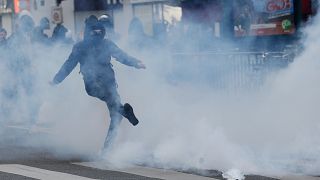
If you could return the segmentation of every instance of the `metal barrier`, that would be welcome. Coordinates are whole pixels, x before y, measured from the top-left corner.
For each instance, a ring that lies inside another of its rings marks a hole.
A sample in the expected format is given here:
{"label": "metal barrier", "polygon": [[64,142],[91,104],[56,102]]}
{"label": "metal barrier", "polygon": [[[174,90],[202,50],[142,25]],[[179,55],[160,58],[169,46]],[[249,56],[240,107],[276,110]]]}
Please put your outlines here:
{"label": "metal barrier", "polygon": [[282,52],[206,52],[202,53],[172,53],[172,73],[170,77],[172,82],[179,83],[183,82],[204,83],[218,89],[246,89],[259,88],[265,81],[268,76],[269,75],[283,68],[287,67],[289,63],[293,61],[294,56],[292,53]]}

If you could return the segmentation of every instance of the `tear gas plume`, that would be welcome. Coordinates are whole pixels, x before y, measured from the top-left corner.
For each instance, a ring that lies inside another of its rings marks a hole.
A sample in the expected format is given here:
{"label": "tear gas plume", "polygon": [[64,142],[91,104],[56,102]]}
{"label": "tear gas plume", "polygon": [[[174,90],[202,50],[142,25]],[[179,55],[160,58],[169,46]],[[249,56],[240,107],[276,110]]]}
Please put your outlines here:
{"label": "tear gas plume", "polygon": [[[112,154],[105,157],[116,164],[127,163],[147,164],[153,166],[167,168],[190,169],[194,168],[203,169],[217,169],[225,172],[230,169],[236,168],[247,174],[283,175],[292,173],[318,175],[319,171],[319,137],[318,108],[319,98],[317,94],[320,87],[316,82],[319,77],[317,55],[319,25],[317,16],[309,27],[305,29],[304,50],[288,67],[276,68],[264,74],[263,83],[255,87],[253,91],[246,85],[235,86],[232,78],[225,78],[234,75],[229,71],[238,69],[227,63],[217,68],[215,63],[219,61],[219,56],[212,56],[213,64],[200,58],[194,60],[169,58],[161,53],[158,49],[140,56],[148,65],[148,69],[144,72],[137,72],[116,66],[118,74],[119,87],[124,101],[132,102],[141,120],[141,125],[135,129],[123,124],[121,134]],[[182,66],[177,73],[199,75],[195,77],[187,75],[188,83],[176,77],[167,76],[172,69],[172,65],[179,60],[178,65]],[[217,78],[223,78],[225,82],[223,86],[217,89],[210,84]],[[208,80],[201,75],[221,75]],[[198,46],[193,48],[191,42],[183,41],[183,43],[195,50]],[[211,72],[217,70],[222,70],[222,74]],[[159,52],[156,56],[154,52]]]}
{"label": "tear gas plume", "polygon": [[[146,70],[138,70],[113,62],[122,102],[131,102],[141,123],[133,128],[124,118],[122,122],[118,138],[112,150],[105,158],[116,165],[139,164],[167,168],[190,169],[188,168],[227,170],[238,169],[245,173],[273,174],[299,173],[308,174],[320,174],[319,131],[320,125],[317,120],[320,115],[318,110],[320,97],[317,93],[320,89],[318,81],[320,67],[317,58],[317,49],[320,45],[318,34],[320,30],[319,17],[316,17],[311,26],[305,29],[306,38],[304,42],[305,50],[287,67],[276,72],[269,72],[258,88],[249,89],[245,84],[235,93],[234,83],[229,72],[235,69],[232,65],[216,65],[224,56],[220,56],[214,61],[177,61],[168,49],[160,46],[134,49],[129,46],[124,46],[129,53],[144,61],[147,66]],[[75,69],[63,83],[54,87],[50,86],[49,82],[71,52],[71,47],[57,46],[51,49],[38,45],[29,51],[37,52],[31,56],[34,90],[31,96],[18,89],[16,99],[5,100],[4,91],[16,77],[0,65],[2,109],[10,110],[10,116],[1,111],[1,122],[8,126],[17,122],[30,124],[24,121],[33,108],[37,109],[37,125],[45,130],[35,128],[30,138],[22,143],[26,145],[49,149],[54,153],[64,157],[68,155],[81,154],[85,157],[98,153],[103,144],[109,121],[107,106],[100,100],[90,97],[86,94],[79,70]],[[180,43],[189,47],[185,49],[197,49],[192,38],[188,40],[175,36]],[[200,75],[186,81],[176,76],[185,72]],[[22,138],[14,131],[7,132],[2,125],[1,134],[9,134],[17,139]],[[212,81],[217,82],[222,76],[224,81],[218,89],[211,85]],[[221,72],[212,72],[211,67]],[[202,38],[201,41],[208,41],[209,38]],[[179,69],[173,68],[178,64]],[[219,43],[220,48],[225,46]]]}

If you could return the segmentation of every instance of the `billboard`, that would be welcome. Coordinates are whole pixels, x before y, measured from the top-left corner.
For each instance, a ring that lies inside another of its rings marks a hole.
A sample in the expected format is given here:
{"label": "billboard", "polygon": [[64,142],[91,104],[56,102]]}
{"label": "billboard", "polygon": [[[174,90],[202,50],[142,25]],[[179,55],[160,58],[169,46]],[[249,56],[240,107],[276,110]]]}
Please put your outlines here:
{"label": "billboard", "polygon": [[294,0],[234,0],[233,3],[234,32],[236,37],[251,36],[262,36],[273,35],[292,34],[295,32],[294,15]]}

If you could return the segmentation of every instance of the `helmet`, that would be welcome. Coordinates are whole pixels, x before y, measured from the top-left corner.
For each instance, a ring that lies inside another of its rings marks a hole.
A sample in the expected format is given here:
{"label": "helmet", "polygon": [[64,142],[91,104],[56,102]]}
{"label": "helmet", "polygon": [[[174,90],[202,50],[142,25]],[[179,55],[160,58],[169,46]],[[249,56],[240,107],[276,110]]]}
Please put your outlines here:
{"label": "helmet", "polygon": [[101,16],[98,18],[98,19],[101,24],[106,28],[109,29],[113,29],[113,25],[114,27],[112,19],[109,15],[105,14]]}
{"label": "helmet", "polygon": [[88,27],[93,25],[97,23],[98,22],[98,18],[94,15],[90,15],[90,16],[86,18],[85,22],[85,26]]}
{"label": "helmet", "polygon": [[66,34],[68,30],[68,29],[61,24],[57,24],[53,31],[52,35],[52,39],[57,40],[64,40]]}
{"label": "helmet", "polygon": [[92,15],[91,15],[85,19],[85,24],[84,35],[84,39],[86,39],[90,37],[90,33],[89,35],[91,27],[98,22],[98,18],[96,16]]}
{"label": "helmet", "polygon": [[35,24],[33,19],[28,11],[23,11],[19,14],[18,19],[18,26],[20,30],[20,31],[25,32],[27,33],[32,31],[34,28]]}

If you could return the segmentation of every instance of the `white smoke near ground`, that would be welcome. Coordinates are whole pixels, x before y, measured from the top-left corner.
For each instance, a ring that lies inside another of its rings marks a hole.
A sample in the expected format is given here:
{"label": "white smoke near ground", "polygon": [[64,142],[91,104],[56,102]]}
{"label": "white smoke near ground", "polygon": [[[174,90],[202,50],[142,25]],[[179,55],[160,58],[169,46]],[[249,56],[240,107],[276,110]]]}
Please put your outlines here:
{"label": "white smoke near ground", "polygon": [[[11,84],[20,84],[15,79],[18,75],[8,69],[5,63],[7,59],[2,59],[1,74],[1,105],[4,110],[10,110],[10,117],[5,113],[1,112],[1,132],[2,136],[1,143],[6,143],[9,147],[11,145],[36,147],[42,149],[50,149],[50,151],[63,158],[71,158],[81,155],[91,156],[97,153],[103,142],[106,133],[107,125],[107,115],[106,106],[97,100],[86,95],[81,76],[79,73],[79,67],[60,85],[52,87],[49,83],[71,52],[71,46],[61,45],[57,45],[53,47],[48,47],[35,43],[29,48],[30,59],[32,66],[30,69],[33,75],[33,94],[25,94],[24,89],[18,91],[14,101],[6,96],[3,92]],[[34,121],[30,120],[30,112],[35,109],[38,110]]]}
{"label": "white smoke near ground", "polygon": [[304,42],[305,49],[288,68],[283,69],[277,74],[270,76],[269,80],[260,91],[233,95],[228,93],[217,92],[209,87],[192,84],[181,84],[173,85],[167,82],[164,77],[170,66],[162,65],[169,63],[168,57],[156,54],[141,56],[148,66],[148,70],[141,72],[135,72],[122,67],[116,67],[117,75],[120,86],[120,93],[125,101],[132,103],[141,122],[136,129],[123,124],[118,142],[112,154],[108,155],[107,159],[117,164],[135,163],[167,168],[187,169],[191,168],[206,169],[217,169],[223,171],[234,168],[239,169],[247,174],[262,174],[271,175],[300,174],[319,175],[320,164],[319,157],[319,125],[318,118],[320,114],[318,110],[320,97],[317,93],[320,87],[318,82],[319,74],[318,50],[319,44],[319,17],[315,17],[313,24],[305,30],[306,38]]}
{"label": "white smoke near ground", "polygon": [[103,138],[105,132],[102,130],[106,129],[106,107],[101,106],[102,103],[97,100],[86,95],[83,84],[81,75],[79,73],[79,67],[75,68],[73,73],[62,83],[56,86],[50,86],[49,83],[67,58],[72,48],[63,49],[58,47],[58,51],[52,51],[49,55],[46,51],[41,57],[49,57],[45,61],[41,60],[36,63],[42,72],[39,72],[40,75],[44,75],[39,82],[42,87],[39,96],[42,97],[42,104],[39,113],[39,118],[37,123],[41,125],[48,126],[48,131],[52,133],[52,136],[49,136],[49,142],[47,145],[54,147],[58,146],[62,154],[72,152],[78,152],[82,154],[92,153],[100,147],[99,143]]}
{"label": "white smoke near ground", "polygon": [[[319,25],[316,17],[313,25],[306,29],[305,51],[288,67],[275,75],[263,86],[262,90],[256,92],[231,94],[217,91],[209,86],[200,86],[196,82],[171,84],[168,78],[173,60],[170,55],[157,49],[148,53],[132,53],[147,64],[147,70],[138,70],[113,62],[119,86],[119,93],[123,102],[129,102],[134,108],[141,123],[136,127],[132,127],[124,118],[117,141],[113,148],[112,152],[104,158],[118,166],[137,164],[167,168],[182,169],[196,168],[201,169],[217,169],[225,172],[230,169],[238,169],[245,173],[272,174],[300,173],[305,174],[319,174],[320,164],[319,157],[319,132],[320,125],[317,121],[319,116],[318,105],[320,101],[318,80],[319,74],[319,63],[317,59],[317,48],[320,44],[318,39]],[[72,48],[58,47],[51,49],[36,47],[38,54],[32,60],[37,78],[36,83],[37,91],[32,97],[40,101],[38,121],[29,139],[24,144],[48,149],[52,152],[64,157],[80,153],[84,157],[96,155],[102,147],[108,125],[109,117],[106,105],[98,99],[87,96],[84,87],[81,76],[77,67],[60,85],[54,87],[50,86],[49,82],[68,56]],[[8,73],[6,69],[1,68],[1,81],[6,82]],[[11,119],[17,119],[25,113],[17,111]],[[38,129],[45,126],[44,130]],[[22,98],[19,102],[25,102]]]}

